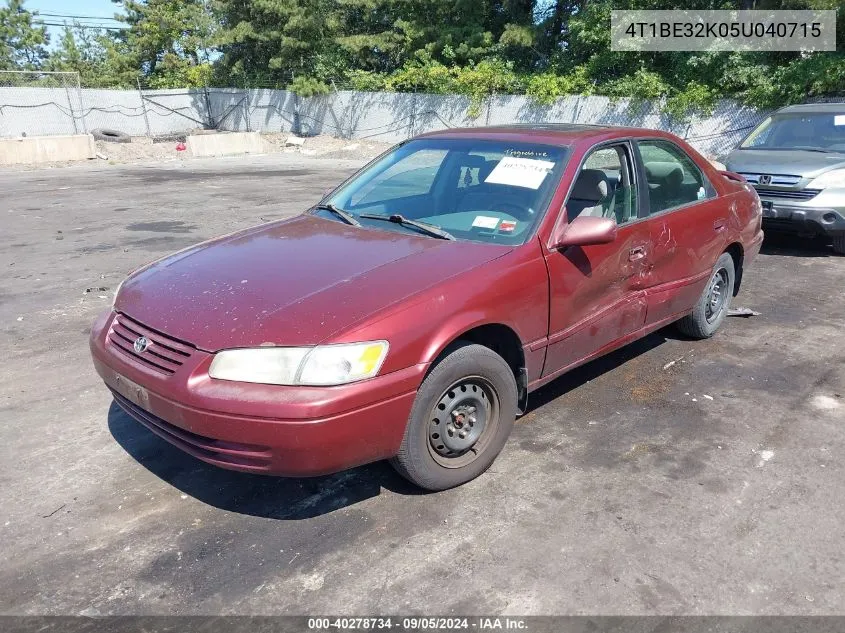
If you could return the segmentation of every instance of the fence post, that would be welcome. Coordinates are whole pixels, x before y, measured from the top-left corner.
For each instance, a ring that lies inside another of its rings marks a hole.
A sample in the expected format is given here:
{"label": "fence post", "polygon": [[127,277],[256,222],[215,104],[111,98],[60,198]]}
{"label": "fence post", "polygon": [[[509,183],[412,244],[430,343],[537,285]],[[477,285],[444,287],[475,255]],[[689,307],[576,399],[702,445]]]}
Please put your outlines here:
{"label": "fence post", "polygon": [[86,114],[83,97],[83,92],[82,92],[80,75],[78,72],[76,76],[77,80],[77,86],[78,99],[81,111],[81,118],[83,133],[87,135],[88,131],[86,118]]}
{"label": "fence post", "polygon": [[487,105],[485,121],[485,126],[489,126],[492,103],[495,93],[491,93],[487,99]]}
{"label": "fence post", "polygon": [[[77,125],[75,109],[71,97],[69,84],[65,83],[64,87],[68,104],[70,111],[70,116],[73,124],[74,130],[74,134],[78,134],[79,130]],[[79,91],[78,95],[80,98],[80,107],[81,105],[81,88],[79,82],[79,76],[77,73],[77,88]],[[83,122],[84,124],[84,111],[82,111]]]}
{"label": "fence post", "polygon": [[207,113],[208,128],[216,128],[217,126],[214,117],[211,105],[208,87],[204,85],[204,94]]}
{"label": "fence post", "polygon": [[251,133],[251,93],[250,89],[245,87],[244,99],[243,101],[244,113],[244,117],[246,124],[246,131]]}
{"label": "fence post", "polygon": [[417,96],[416,85],[412,94],[412,103],[411,114],[409,118],[409,127],[406,139],[407,138],[413,138],[416,120]]}
{"label": "fence post", "polygon": [[140,98],[142,110],[144,118],[147,137],[150,138],[152,137],[150,124],[146,107],[145,100],[141,86],[140,82],[140,78],[136,78],[139,96]]}

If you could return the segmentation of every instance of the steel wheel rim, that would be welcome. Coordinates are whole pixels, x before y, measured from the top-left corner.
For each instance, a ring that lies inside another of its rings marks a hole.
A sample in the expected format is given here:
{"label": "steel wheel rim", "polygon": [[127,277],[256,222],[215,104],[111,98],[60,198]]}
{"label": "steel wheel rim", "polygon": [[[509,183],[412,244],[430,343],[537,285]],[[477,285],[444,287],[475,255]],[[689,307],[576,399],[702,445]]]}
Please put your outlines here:
{"label": "steel wheel rim", "polygon": [[707,298],[705,306],[705,317],[708,323],[711,323],[718,319],[724,309],[728,299],[728,291],[729,279],[727,270],[721,267],[713,276],[710,281],[708,288]]}
{"label": "steel wheel rim", "polygon": [[449,468],[460,468],[474,462],[495,435],[498,426],[500,405],[498,395],[490,382],[479,376],[473,376],[460,379],[443,392],[430,412],[426,438],[430,455],[440,465]]}

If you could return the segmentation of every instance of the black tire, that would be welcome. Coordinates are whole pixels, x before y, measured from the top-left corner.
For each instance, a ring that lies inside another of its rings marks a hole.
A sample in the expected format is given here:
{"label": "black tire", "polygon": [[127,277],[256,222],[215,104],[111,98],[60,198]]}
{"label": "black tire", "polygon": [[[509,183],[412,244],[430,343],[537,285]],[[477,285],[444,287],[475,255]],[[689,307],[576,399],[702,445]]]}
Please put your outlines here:
{"label": "black tire", "polygon": [[125,133],[116,130],[103,128],[99,128],[92,131],[91,133],[95,140],[116,143],[131,143],[131,136]]}
{"label": "black tire", "polygon": [[698,339],[704,339],[713,336],[722,324],[729,310],[734,291],[736,278],[735,266],[732,256],[728,253],[723,253],[717,261],[710,278],[694,308],[692,313],[677,322],[678,329],[685,335]]}
{"label": "black tire", "polygon": [[845,233],[840,234],[833,236],[833,248],[834,252],[841,255],[845,255]]}
{"label": "black tire", "polygon": [[[516,419],[518,398],[516,381],[512,370],[503,358],[487,347],[460,341],[448,351],[430,372],[418,390],[399,452],[390,462],[398,473],[421,488],[434,491],[448,489],[470,481],[488,469],[505,444]],[[459,443],[473,441],[470,448],[451,451],[448,442]],[[447,402],[442,414],[435,413]],[[435,440],[440,431],[443,437]],[[472,434],[480,433],[474,440]]]}

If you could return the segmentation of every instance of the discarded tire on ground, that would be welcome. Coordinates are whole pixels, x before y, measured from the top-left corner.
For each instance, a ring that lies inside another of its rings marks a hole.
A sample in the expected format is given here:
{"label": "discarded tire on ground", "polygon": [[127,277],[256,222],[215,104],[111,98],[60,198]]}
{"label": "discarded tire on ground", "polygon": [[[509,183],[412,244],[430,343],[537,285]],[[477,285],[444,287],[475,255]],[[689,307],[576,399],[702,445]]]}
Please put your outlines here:
{"label": "discarded tire on ground", "polygon": [[116,130],[103,128],[99,128],[92,131],[91,133],[95,140],[117,143],[131,143],[131,137],[127,134]]}

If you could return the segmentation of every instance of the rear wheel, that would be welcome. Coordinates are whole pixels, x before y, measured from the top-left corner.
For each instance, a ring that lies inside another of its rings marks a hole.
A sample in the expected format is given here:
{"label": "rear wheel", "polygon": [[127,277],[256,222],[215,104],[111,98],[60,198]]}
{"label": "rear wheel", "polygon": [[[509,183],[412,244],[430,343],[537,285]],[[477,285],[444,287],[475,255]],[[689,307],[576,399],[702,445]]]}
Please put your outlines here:
{"label": "rear wheel", "polygon": [[735,285],[735,268],[732,256],[728,253],[723,253],[718,260],[709,281],[691,314],[678,321],[677,326],[682,333],[694,338],[702,339],[712,337],[721,325],[730,307]]}
{"label": "rear wheel", "polygon": [[483,346],[464,342],[456,345],[431,371],[419,388],[398,455],[390,461],[393,467],[403,476],[420,487],[430,490],[442,490],[466,483],[484,472],[492,463],[503,447],[511,431],[517,412],[517,387],[513,372],[501,356]]}

